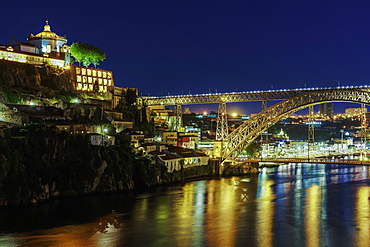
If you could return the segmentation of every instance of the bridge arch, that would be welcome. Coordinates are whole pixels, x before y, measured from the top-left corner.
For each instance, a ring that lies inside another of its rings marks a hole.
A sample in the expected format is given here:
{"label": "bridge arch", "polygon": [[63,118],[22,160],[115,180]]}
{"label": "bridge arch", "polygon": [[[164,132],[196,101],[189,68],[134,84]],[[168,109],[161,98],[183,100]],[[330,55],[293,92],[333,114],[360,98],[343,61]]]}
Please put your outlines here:
{"label": "bridge arch", "polygon": [[257,114],[257,115],[247,121],[241,125],[222,140],[222,160],[231,159],[235,157],[264,131],[270,126],[292,113],[305,108],[311,105],[313,105],[330,102],[348,102],[370,104],[370,92],[366,91],[366,89],[362,90],[352,89],[333,89],[329,90],[315,91],[293,97],[273,105]]}

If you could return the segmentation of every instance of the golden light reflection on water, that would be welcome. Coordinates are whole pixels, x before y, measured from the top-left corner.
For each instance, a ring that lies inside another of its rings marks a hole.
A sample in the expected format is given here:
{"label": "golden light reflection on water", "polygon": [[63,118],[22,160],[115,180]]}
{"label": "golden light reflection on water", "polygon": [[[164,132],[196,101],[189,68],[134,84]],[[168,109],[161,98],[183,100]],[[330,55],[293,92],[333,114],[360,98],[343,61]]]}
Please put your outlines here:
{"label": "golden light reflection on water", "polygon": [[305,218],[305,224],[306,242],[306,246],[313,247],[320,246],[320,227],[321,221],[320,217],[321,211],[321,192],[320,190],[321,186],[313,186],[306,189],[306,193],[307,193],[306,197]]}
{"label": "golden light reflection on water", "polygon": [[236,194],[235,190],[234,185],[236,178],[233,178],[229,180],[223,179],[219,180],[215,180],[208,184],[209,190],[213,192],[208,194],[206,209],[206,217],[207,241],[210,246],[234,246],[235,244],[236,224],[235,213],[237,209],[236,206]]}
{"label": "golden light reflection on water", "polygon": [[[189,182],[182,186],[175,186],[140,194],[135,197],[135,206],[123,215],[115,213],[91,219],[95,222],[71,225],[29,232],[6,234],[0,236],[0,247],[5,242],[9,246],[177,246],[307,246],[339,246],[343,243],[347,246],[369,246],[370,238],[370,186],[360,187],[355,183],[346,183],[351,179],[355,181],[368,179],[369,168],[361,168],[342,170],[334,169],[334,174],[326,175],[324,166],[297,165],[282,167],[276,174],[273,169],[263,169],[257,178],[224,178],[219,180],[199,181]],[[327,185],[327,181],[333,184],[344,184],[333,186]],[[357,229],[351,229],[355,223]]]}
{"label": "golden light reflection on water", "polygon": [[175,223],[178,228],[173,230],[180,233],[174,234],[177,240],[175,241],[185,246],[190,245],[192,233],[189,231],[185,231],[188,225],[191,225],[193,217],[193,213],[194,193],[194,187],[195,187],[194,183],[188,183],[183,186],[182,191],[183,192],[182,196],[178,197],[177,198],[174,204],[174,218],[178,221]]}
{"label": "golden light reflection on water", "polygon": [[257,236],[258,246],[262,246],[266,247],[273,246],[273,229],[274,207],[274,202],[275,196],[271,186],[275,183],[270,180],[266,180],[260,183],[260,200],[257,207],[257,232],[256,230]]}
{"label": "golden light reflection on water", "polygon": [[[107,238],[107,233],[111,235],[119,231],[121,214],[109,214],[109,215],[102,217],[97,221],[85,224],[71,225],[36,231],[34,231],[23,233],[20,237],[15,234],[11,237],[13,245],[9,245],[11,241],[7,242],[6,246],[35,246],[42,247],[51,246],[55,247],[88,246],[107,246],[105,242]],[[112,239],[109,240],[111,243]]]}
{"label": "golden light reflection on water", "polygon": [[370,246],[370,191],[370,187],[360,187],[357,192],[356,216],[356,246],[363,247],[367,246],[366,247]]}

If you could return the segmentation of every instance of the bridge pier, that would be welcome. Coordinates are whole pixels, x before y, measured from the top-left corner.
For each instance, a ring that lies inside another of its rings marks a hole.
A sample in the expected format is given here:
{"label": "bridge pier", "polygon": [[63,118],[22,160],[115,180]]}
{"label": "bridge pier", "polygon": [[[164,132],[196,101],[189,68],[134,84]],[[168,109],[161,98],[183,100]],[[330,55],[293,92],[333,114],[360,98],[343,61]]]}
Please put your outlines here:
{"label": "bridge pier", "polygon": [[228,134],[228,123],[227,118],[226,103],[222,102],[220,102],[218,106],[217,128],[216,131],[216,140],[223,140]]}
{"label": "bridge pier", "polygon": [[174,122],[172,128],[173,131],[179,131],[177,132],[181,131],[182,127],[183,127],[182,114],[182,106],[180,105],[175,105],[175,117]]}

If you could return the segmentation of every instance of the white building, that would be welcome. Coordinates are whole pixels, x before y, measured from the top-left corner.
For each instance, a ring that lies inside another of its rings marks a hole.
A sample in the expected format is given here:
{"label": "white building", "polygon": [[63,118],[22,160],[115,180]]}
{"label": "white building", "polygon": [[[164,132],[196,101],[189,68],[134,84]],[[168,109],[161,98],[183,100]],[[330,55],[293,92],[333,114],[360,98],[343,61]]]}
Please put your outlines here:
{"label": "white building", "polygon": [[52,29],[46,20],[46,24],[43,31],[35,35],[31,34],[28,37],[28,43],[15,40],[14,37],[8,42],[4,45],[0,45],[0,59],[24,63],[34,64],[38,65],[47,63],[54,66],[63,67],[70,64],[70,50],[67,44],[67,38],[64,36],[60,36],[50,30]]}

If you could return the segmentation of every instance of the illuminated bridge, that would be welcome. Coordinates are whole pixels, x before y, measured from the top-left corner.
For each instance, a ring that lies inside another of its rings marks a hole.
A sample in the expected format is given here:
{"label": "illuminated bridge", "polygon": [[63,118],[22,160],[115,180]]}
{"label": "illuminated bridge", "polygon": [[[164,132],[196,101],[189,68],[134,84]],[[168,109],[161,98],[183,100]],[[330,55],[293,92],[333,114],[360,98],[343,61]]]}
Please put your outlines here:
{"label": "illuminated bridge", "polygon": [[[214,149],[215,154],[220,157],[223,161],[233,160],[255,139],[264,131],[268,129],[268,127],[289,115],[299,110],[318,104],[333,102],[346,102],[370,104],[370,86],[344,86],[340,87],[289,89],[258,91],[208,94],[185,95],[156,97],[142,97],[143,104],[148,106],[155,105],[175,105],[175,111],[176,117],[175,130],[182,125],[181,116],[181,105],[219,103],[218,112],[216,138],[219,142],[215,142]],[[263,107],[261,112],[241,125],[229,134],[228,130],[226,108],[226,103],[258,101],[266,102],[271,100],[280,102],[267,108]]]}

